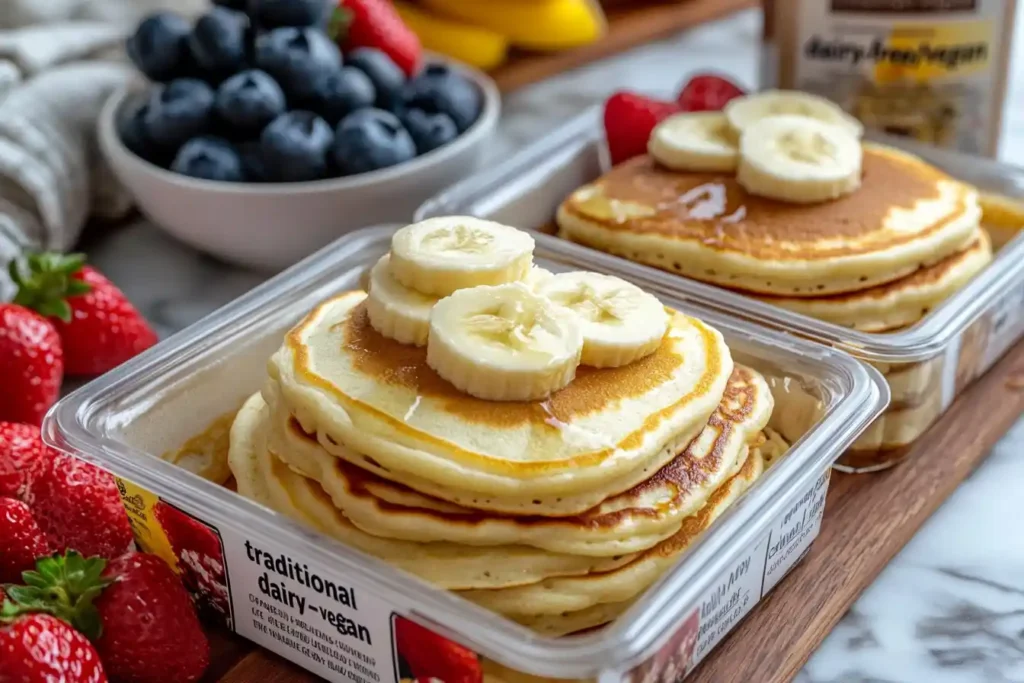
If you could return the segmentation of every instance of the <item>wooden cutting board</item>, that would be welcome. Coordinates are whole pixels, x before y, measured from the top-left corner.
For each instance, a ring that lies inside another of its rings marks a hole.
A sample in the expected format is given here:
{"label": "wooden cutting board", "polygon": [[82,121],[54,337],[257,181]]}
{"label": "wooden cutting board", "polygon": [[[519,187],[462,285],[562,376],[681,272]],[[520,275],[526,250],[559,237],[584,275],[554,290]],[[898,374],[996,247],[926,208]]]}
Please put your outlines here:
{"label": "wooden cutting board", "polygon": [[515,53],[508,62],[491,73],[502,92],[507,92],[630,49],[674,35],[684,30],[725,16],[739,10],[759,6],[759,0],[664,0],[653,2],[638,0],[620,0],[607,7],[608,32],[604,39],[594,44],[571,50],[547,54]]}
{"label": "wooden cutting board", "polygon": [[[685,683],[708,683],[726,681],[756,681],[760,683],[779,683],[791,680],[848,608],[953,490],[982,462],[996,442],[1024,412],[1024,342],[1018,343],[996,366],[969,388],[919,441],[906,462],[886,472],[869,475],[833,474],[820,534],[808,555],[702,664]],[[301,669],[228,633],[212,632],[212,665],[205,680],[209,683],[305,683],[320,680]]]}

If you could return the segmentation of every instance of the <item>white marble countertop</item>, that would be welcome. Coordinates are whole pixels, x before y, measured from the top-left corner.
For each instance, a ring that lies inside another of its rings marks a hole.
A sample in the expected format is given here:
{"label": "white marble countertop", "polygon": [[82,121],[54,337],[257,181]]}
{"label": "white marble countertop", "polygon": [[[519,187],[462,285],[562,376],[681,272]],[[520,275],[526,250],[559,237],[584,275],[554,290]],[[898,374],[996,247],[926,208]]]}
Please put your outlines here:
{"label": "white marble countertop", "polygon": [[[980,469],[959,489],[876,580],[813,657],[797,680],[803,683],[956,683],[1024,681],[1024,543],[1019,520],[1024,512],[1024,500],[1015,489],[1024,488],[1024,423],[1021,419]],[[504,121],[492,152],[497,159],[538,137],[566,119],[600,101],[615,87],[671,93],[690,72],[711,68],[731,75],[748,88],[755,84],[760,17],[756,12],[744,13],[525,89],[506,98]],[[85,246],[95,264],[118,283],[164,336],[189,324],[261,282],[266,275],[229,267],[178,243],[143,222],[100,235],[87,235]],[[1018,158],[1024,151],[1024,55],[1015,59],[1002,158]],[[1024,21],[1017,21],[1017,45],[1024,53]]]}

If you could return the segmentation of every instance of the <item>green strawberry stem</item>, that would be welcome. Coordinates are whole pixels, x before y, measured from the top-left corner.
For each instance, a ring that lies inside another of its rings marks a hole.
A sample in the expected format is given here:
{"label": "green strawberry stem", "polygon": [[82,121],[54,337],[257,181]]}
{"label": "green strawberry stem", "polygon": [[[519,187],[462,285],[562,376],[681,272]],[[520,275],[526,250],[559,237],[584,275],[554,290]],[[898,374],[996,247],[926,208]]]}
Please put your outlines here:
{"label": "green strawberry stem", "polygon": [[327,36],[340,46],[344,41],[352,18],[352,13],[342,5],[338,5],[332,13],[328,23],[327,32]]}
{"label": "green strawberry stem", "polygon": [[85,256],[81,254],[62,254],[50,252],[31,253],[22,259],[13,259],[8,266],[9,275],[18,288],[13,303],[26,307],[46,317],[54,317],[66,322],[71,321],[72,309],[66,298],[85,294],[92,288],[87,284],[71,277],[85,265]]}
{"label": "green strawberry stem", "polygon": [[85,558],[75,551],[68,551],[63,555],[57,554],[36,559],[36,570],[23,572],[22,577],[25,585],[9,585],[4,587],[7,597],[0,609],[0,623],[11,623],[21,615],[35,613],[46,613],[66,621],[94,642],[102,633],[101,619],[93,602],[113,580],[102,576],[107,564],[103,557]]}

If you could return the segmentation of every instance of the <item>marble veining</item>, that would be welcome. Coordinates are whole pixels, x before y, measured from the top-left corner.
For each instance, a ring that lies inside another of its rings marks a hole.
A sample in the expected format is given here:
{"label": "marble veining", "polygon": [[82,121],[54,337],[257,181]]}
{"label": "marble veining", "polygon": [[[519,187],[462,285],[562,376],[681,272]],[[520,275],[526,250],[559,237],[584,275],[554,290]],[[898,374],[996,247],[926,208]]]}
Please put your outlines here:
{"label": "marble veining", "polygon": [[[800,683],[1024,683],[1024,536],[1020,521],[1024,508],[1024,423],[1022,419],[995,449],[991,457],[963,484],[861,597],[796,679]],[[620,86],[667,95],[675,90],[690,72],[712,69],[728,74],[745,87],[754,87],[761,20],[755,12],[746,12],[524,89],[505,98],[505,118],[491,150],[493,160],[502,158],[603,99],[609,91]],[[83,245],[99,268],[121,285],[163,336],[187,326],[261,282],[267,275],[230,267],[184,246],[142,221],[110,230],[94,229]],[[1016,21],[1017,53],[1013,61],[1001,158],[1019,163],[1024,143],[1024,19]]]}

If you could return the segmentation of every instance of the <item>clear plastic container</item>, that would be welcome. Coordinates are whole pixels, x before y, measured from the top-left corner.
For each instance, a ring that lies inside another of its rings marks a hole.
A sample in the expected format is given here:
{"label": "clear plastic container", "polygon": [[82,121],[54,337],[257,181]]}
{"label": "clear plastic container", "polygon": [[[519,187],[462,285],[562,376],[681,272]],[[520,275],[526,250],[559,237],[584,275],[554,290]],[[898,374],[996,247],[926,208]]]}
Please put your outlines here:
{"label": "clear plastic container", "polygon": [[[905,139],[877,136],[873,138],[908,151],[979,189],[986,198],[985,220],[998,254],[991,264],[965,287],[910,328],[886,333],[861,332],[796,313],[736,293],[553,238],[543,241],[544,246],[568,258],[579,259],[588,267],[631,277],[652,288],[698,302],[766,326],[794,333],[844,350],[878,368],[888,380],[893,398],[888,409],[836,464],[838,469],[854,472],[870,472],[891,467],[907,456],[916,440],[948,408],[959,393],[1024,336],[1024,230],[1024,205],[998,204],[999,198],[1024,198],[1024,170],[989,160],[924,146]],[[573,191],[598,177],[610,167],[598,112],[588,112],[485,173],[466,179],[420,207],[416,220],[438,215],[467,214],[500,221],[513,226],[553,233],[555,209]]]}
{"label": "clear plastic container", "polygon": [[[600,631],[558,639],[545,637],[371,558],[160,458],[222,415],[231,413],[265,381],[267,358],[281,342],[283,334],[317,303],[337,292],[357,288],[368,267],[389,248],[393,226],[354,232],[144,354],[62,400],[49,415],[43,429],[50,444],[114,472],[141,546],[169,557],[233,630],[331,680],[394,681],[403,677],[393,645],[392,624],[408,618],[475,651],[492,680],[520,680],[524,675],[576,679],[667,681],[692,668],[798,561],[818,532],[831,464],[887,404],[888,392],[880,373],[842,352],[752,325],[670,295],[662,300],[708,321],[723,332],[737,361],[755,367],[770,380],[777,405],[772,425],[794,445],[624,616]],[[542,243],[535,254],[538,263],[556,272],[575,268],[578,263]]]}

